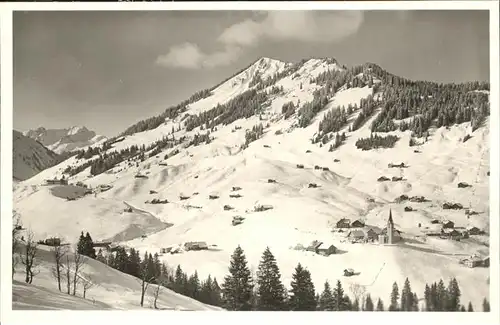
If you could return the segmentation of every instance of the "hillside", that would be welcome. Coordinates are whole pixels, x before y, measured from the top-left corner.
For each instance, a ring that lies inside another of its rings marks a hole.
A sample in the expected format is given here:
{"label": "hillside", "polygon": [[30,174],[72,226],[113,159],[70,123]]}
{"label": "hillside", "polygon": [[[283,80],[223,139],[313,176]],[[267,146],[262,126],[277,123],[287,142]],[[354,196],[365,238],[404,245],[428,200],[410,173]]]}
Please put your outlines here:
{"label": "hillside", "polygon": [[40,143],[28,137],[23,136],[20,132],[13,130],[13,177],[15,181],[28,179],[43,170],[54,165],[58,162],[59,156],[55,153],[45,147]]}
{"label": "hillside", "polygon": [[[341,280],[345,288],[358,283],[375,298],[387,301],[394,280],[401,286],[407,276],[420,298],[426,283],[456,277],[461,287],[463,303],[470,301],[478,311],[482,299],[488,296],[488,268],[467,268],[458,261],[473,254],[488,256],[489,206],[489,84],[473,82],[461,85],[440,85],[430,82],[412,81],[393,75],[374,64],[346,68],[333,59],[310,59],[294,64],[262,58],[217,86],[197,93],[181,104],[171,107],[158,116],[141,121],[99,146],[89,148],[17,185],[14,194],[14,209],[21,215],[23,222],[41,238],[57,236],[74,243],[81,230],[88,231],[98,240],[112,239],[116,244],[158,254],[161,249],[192,241],[202,241],[219,248],[215,251],[188,251],[160,257],[172,267],[179,265],[190,274],[196,270],[202,279],[209,275],[222,279],[227,273],[230,256],[237,245],[241,245],[254,272],[267,245],[275,255],[285,284],[289,286],[293,269],[299,262],[310,270],[317,291],[322,290],[325,279],[332,283]],[[384,228],[391,209],[395,226],[402,234],[404,241],[396,246],[371,243],[350,243],[335,227],[342,218],[359,219],[369,226]],[[474,225],[486,233],[457,241],[426,235],[434,219],[442,223],[449,218],[458,230]],[[75,200],[62,200],[58,186],[41,186],[46,179],[63,176],[94,190],[92,195],[77,195]],[[299,244],[306,246],[315,239],[335,245],[340,252],[328,257],[292,248]],[[422,202],[396,201],[403,194],[410,197],[425,196]],[[361,272],[357,276],[343,277],[346,267]],[[461,204],[463,208],[443,209],[447,202]],[[243,223],[232,226],[234,216],[244,217]],[[152,199],[168,200],[162,204],[151,204]],[[393,168],[388,165],[401,163],[405,166]],[[471,185],[463,188],[457,186],[461,182]],[[259,211],[259,206],[270,207],[265,211]],[[384,175],[389,181],[378,181]],[[132,212],[123,212],[131,206]]]}
{"label": "hillside", "polygon": [[[13,310],[90,310],[119,309],[123,310],[140,309],[139,305],[141,289],[141,280],[113,269],[97,261],[88,259],[81,269],[80,275],[81,279],[76,296],[68,295],[64,292],[58,292],[57,283],[52,274],[52,269],[54,265],[54,258],[49,246],[39,246],[39,250],[36,268],[39,272],[31,285],[24,283],[23,265],[19,263],[13,285]],[[218,308],[206,305],[163,288],[160,291],[157,304],[159,309],[182,310],[218,310]],[[150,285],[145,295],[145,308],[152,308],[152,299],[156,286]],[[94,284],[89,288],[85,298],[82,297],[82,281],[89,281]]]}
{"label": "hillside", "polygon": [[40,127],[36,129],[23,132],[23,135],[31,138],[41,143],[48,148],[56,153],[60,154],[65,152],[69,152],[89,146],[98,144],[106,140],[106,137],[97,134],[93,131],[88,130],[87,127],[79,126],[63,129],[47,129],[43,127]]}

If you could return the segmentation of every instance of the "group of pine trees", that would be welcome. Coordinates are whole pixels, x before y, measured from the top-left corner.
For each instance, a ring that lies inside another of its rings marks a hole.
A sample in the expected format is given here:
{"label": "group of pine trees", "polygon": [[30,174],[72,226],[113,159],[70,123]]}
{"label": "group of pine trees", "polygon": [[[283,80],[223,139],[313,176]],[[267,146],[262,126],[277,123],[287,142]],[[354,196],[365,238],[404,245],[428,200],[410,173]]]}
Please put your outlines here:
{"label": "group of pine trees", "polygon": [[261,122],[257,125],[254,125],[251,130],[247,130],[245,134],[245,142],[244,146],[247,147],[251,142],[255,141],[261,137],[264,133],[264,127]]}
{"label": "group of pine trees", "polygon": [[[90,167],[90,173],[95,176],[105,172],[111,169],[120,163],[127,160],[130,162],[135,159],[137,161],[144,161],[146,158],[146,153],[148,153],[147,157],[152,157],[158,155],[164,148],[171,148],[185,141],[185,136],[178,139],[172,134],[172,137],[164,136],[162,139],[158,140],[147,146],[143,145],[141,146],[133,145],[119,151],[108,152],[98,148],[89,147],[86,151],[82,150],[77,154],[77,158],[89,159],[98,153],[99,157],[85,162],[85,163],[75,166],[68,166],[63,172],[71,176],[75,175]],[[204,142],[207,138],[201,138]]]}
{"label": "group of pine trees", "polygon": [[379,148],[392,148],[399,139],[397,136],[393,135],[382,136],[372,133],[369,138],[360,138],[356,141],[355,145],[358,149],[365,150],[363,151]]}

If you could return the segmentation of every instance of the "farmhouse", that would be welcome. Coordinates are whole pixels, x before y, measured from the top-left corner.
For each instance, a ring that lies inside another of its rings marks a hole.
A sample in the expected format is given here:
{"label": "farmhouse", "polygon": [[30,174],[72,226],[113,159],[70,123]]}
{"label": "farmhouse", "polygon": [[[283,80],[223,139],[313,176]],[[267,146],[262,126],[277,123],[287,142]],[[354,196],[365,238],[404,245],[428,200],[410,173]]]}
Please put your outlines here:
{"label": "farmhouse", "polygon": [[187,242],[184,245],[184,249],[187,251],[208,250],[208,246],[206,242]]}
{"label": "farmhouse", "polygon": [[350,228],[350,219],[343,218],[341,219],[336,223],[336,227],[339,228]]}
{"label": "farmhouse", "polygon": [[462,235],[458,230],[454,229],[447,228],[443,228],[442,233],[444,238],[447,238],[455,240],[460,240],[462,236]]}
{"label": "farmhouse", "polygon": [[477,227],[475,226],[470,226],[466,228],[468,229],[467,230],[470,235],[479,235],[483,232]]}
{"label": "farmhouse", "polygon": [[373,241],[377,240],[379,235],[380,231],[378,231],[373,228],[369,228],[365,233],[365,238],[369,241]]}
{"label": "farmhouse", "polygon": [[449,220],[444,220],[442,223],[442,228],[445,229],[453,229],[455,225],[453,224],[455,223]]}
{"label": "farmhouse", "polygon": [[315,240],[311,242],[306,249],[306,251],[317,252],[319,248],[322,244],[323,243],[317,240]]}
{"label": "farmhouse", "polygon": [[66,179],[62,178],[60,179],[50,179],[46,180],[46,184],[49,185],[68,185],[68,181]]}
{"label": "farmhouse", "polygon": [[362,220],[358,219],[354,221],[353,221],[350,227],[353,228],[361,228],[365,227],[365,223]]}
{"label": "farmhouse", "polygon": [[93,248],[104,248],[104,249],[109,251],[111,248],[112,242],[108,241],[110,242],[95,242],[92,244]]}
{"label": "farmhouse", "polygon": [[337,250],[337,248],[333,245],[330,244],[330,245],[324,243],[320,243],[320,244],[316,249],[316,253],[324,256],[328,256],[334,254],[336,254]]}
{"label": "farmhouse", "polygon": [[365,233],[363,230],[357,229],[355,230],[353,230],[348,233],[347,237],[352,240],[355,241],[363,240],[365,237]]}

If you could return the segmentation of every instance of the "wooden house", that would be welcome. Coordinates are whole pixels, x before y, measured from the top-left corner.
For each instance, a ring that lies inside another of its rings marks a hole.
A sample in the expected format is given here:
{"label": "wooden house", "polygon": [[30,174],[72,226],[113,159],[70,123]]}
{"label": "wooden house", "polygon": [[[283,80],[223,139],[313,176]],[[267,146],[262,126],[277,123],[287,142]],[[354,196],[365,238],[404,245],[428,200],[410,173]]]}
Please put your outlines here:
{"label": "wooden house", "polygon": [[365,233],[365,238],[368,240],[372,241],[377,240],[378,237],[380,232],[375,230],[376,229],[370,228]]}
{"label": "wooden house", "polygon": [[343,218],[341,219],[336,223],[336,227],[339,228],[350,228],[350,219]]}
{"label": "wooden house", "polygon": [[354,221],[353,221],[350,226],[352,228],[361,228],[365,227],[365,224],[362,220],[358,219]]}
{"label": "wooden house", "polygon": [[365,237],[365,233],[361,230],[353,230],[348,233],[347,237],[352,240],[363,240]]}
{"label": "wooden house", "polygon": [[483,232],[477,227],[475,226],[470,226],[466,228],[468,229],[467,230],[470,235],[479,235]]}
{"label": "wooden house", "polygon": [[184,249],[187,251],[206,250],[208,250],[208,246],[206,242],[186,242],[184,245]]}
{"label": "wooden house", "polygon": [[321,243],[316,249],[316,253],[324,256],[328,256],[331,255],[336,254],[337,250],[337,248],[333,245],[330,244],[330,245],[323,243]]}
{"label": "wooden house", "polygon": [[322,244],[322,242],[320,241],[315,240],[311,242],[306,249],[306,251],[309,251],[317,253],[319,248]]}
{"label": "wooden house", "polygon": [[112,242],[108,241],[110,242],[94,242],[92,246],[94,247],[92,248],[104,248],[106,250],[110,250],[111,248]]}
{"label": "wooden house", "polygon": [[431,224],[440,224],[440,221],[436,219],[433,219],[431,222]]}
{"label": "wooden house", "polygon": [[449,220],[444,220],[442,223],[442,228],[445,229],[453,229],[455,225],[454,222],[453,222]]}

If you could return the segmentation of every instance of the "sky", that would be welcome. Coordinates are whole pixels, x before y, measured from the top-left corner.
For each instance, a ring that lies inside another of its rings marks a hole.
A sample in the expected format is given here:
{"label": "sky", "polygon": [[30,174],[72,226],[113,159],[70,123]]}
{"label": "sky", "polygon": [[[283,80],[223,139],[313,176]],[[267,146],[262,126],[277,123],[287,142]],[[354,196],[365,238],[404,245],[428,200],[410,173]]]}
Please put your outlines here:
{"label": "sky", "polygon": [[263,56],[290,62],[313,57],[331,57],[348,66],[372,62],[397,75],[412,79],[446,82],[458,82],[489,79],[489,11],[293,11],[253,12],[249,11],[103,12],[82,11],[62,12],[39,12],[13,12],[14,128],[21,131],[39,127],[60,128],[83,125],[101,135],[114,136],[139,120],[157,115],[169,106],[177,104],[199,90],[211,87]]}

